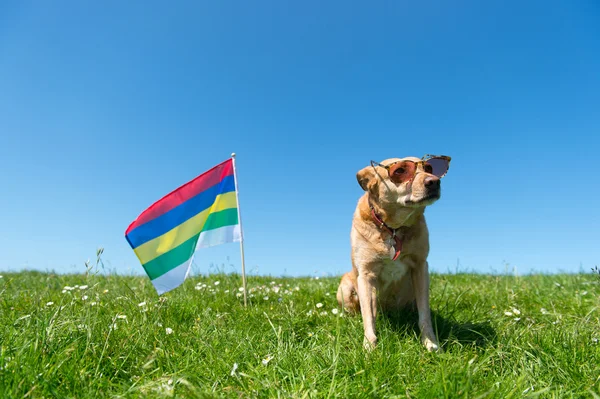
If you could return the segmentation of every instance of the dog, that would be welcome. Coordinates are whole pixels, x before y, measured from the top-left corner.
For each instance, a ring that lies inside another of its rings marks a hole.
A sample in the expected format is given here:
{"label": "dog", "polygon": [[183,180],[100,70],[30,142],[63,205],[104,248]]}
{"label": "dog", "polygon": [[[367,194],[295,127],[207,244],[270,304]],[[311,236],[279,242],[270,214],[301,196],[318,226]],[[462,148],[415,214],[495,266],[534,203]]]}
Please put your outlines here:
{"label": "dog", "polygon": [[422,343],[428,351],[439,351],[439,344],[432,327],[429,299],[429,275],[427,258],[429,253],[429,235],[424,214],[425,208],[438,200],[441,195],[440,181],[449,169],[450,157],[428,155],[420,159],[415,157],[388,159],[380,163],[371,161],[371,165],[359,170],[356,177],[364,193],[358,201],[353,217],[350,237],[352,270],[342,276],[337,293],[337,301],[345,311],[354,314],[361,313],[364,329],[364,347],[369,351],[377,346],[375,324],[378,303],[383,310],[392,310],[416,304]]}

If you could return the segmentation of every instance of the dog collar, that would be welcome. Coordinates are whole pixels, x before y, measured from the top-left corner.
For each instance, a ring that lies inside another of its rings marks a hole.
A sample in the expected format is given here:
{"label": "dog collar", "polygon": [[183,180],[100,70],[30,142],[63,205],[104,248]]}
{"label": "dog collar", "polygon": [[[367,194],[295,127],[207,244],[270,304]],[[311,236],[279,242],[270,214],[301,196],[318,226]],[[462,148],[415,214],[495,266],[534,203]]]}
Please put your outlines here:
{"label": "dog collar", "polygon": [[374,208],[369,201],[369,206],[371,210],[372,217],[380,229],[384,230],[391,235],[395,242],[393,246],[395,251],[394,257],[392,259],[393,261],[397,260],[401,253],[403,245],[403,241],[397,234],[397,229],[393,229],[386,225],[382,219],[376,212]]}

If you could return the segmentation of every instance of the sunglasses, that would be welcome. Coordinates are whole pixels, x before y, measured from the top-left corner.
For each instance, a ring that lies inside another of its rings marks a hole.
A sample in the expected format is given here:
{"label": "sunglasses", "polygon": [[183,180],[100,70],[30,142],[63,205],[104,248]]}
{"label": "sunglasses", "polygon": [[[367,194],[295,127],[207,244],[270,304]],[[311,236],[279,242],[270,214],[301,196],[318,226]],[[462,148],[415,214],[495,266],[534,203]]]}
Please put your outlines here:
{"label": "sunglasses", "polygon": [[387,170],[391,181],[397,184],[400,184],[412,180],[415,175],[419,165],[421,165],[424,172],[431,174],[441,179],[448,171],[450,165],[451,157],[442,155],[431,155],[427,154],[418,162],[407,160],[394,162],[388,165],[383,165],[375,161],[371,161],[371,167],[379,166]]}

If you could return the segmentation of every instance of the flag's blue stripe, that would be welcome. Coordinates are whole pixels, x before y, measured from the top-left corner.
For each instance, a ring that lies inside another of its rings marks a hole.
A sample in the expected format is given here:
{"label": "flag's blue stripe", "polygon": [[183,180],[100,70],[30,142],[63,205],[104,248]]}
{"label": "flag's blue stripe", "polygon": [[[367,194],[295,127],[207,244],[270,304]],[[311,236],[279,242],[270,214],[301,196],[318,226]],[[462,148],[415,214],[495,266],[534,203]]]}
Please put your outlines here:
{"label": "flag's blue stripe", "polygon": [[235,185],[234,176],[232,175],[226,177],[219,183],[209,188],[169,211],[162,215],[132,230],[126,237],[132,248],[135,248],[151,240],[164,234],[199,213],[210,207],[214,202],[217,196],[235,190]]}

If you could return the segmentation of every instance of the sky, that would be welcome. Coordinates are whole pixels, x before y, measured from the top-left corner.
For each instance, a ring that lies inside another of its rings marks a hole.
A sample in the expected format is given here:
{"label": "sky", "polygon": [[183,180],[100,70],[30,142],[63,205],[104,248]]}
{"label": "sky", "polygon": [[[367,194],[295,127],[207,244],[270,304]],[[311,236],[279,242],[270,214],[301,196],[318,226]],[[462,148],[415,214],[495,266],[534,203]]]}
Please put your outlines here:
{"label": "sky", "polygon": [[[442,182],[442,199],[425,211],[431,239],[430,270],[435,272],[524,273],[588,272],[600,262],[600,174],[595,168],[600,151],[600,4],[596,1],[461,1],[364,3],[349,1],[176,1],[35,2],[12,0],[0,4],[0,271],[31,269],[69,273],[82,272],[101,246],[106,270],[124,274],[145,273],[123,235],[128,225],[154,201],[236,153],[247,273],[273,276],[338,275],[350,269],[350,227],[356,203],[362,194],[355,173],[373,160],[429,154],[452,155],[451,169]],[[193,273],[240,272],[240,244],[234,243],[197,251]]]}

